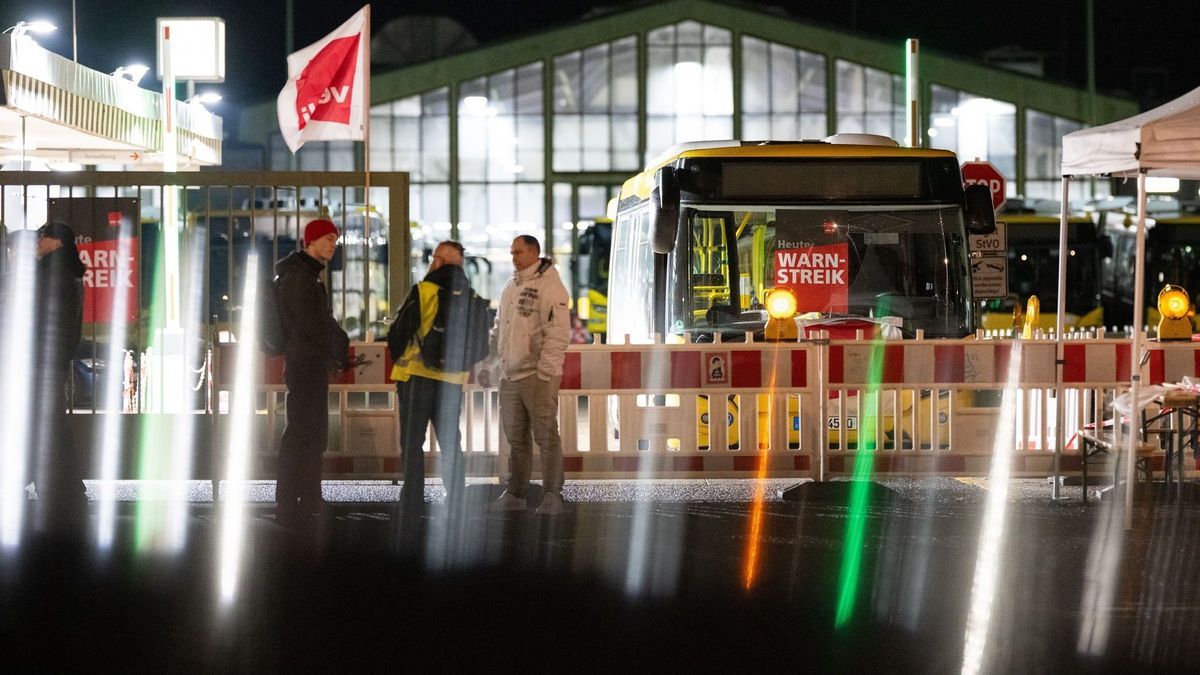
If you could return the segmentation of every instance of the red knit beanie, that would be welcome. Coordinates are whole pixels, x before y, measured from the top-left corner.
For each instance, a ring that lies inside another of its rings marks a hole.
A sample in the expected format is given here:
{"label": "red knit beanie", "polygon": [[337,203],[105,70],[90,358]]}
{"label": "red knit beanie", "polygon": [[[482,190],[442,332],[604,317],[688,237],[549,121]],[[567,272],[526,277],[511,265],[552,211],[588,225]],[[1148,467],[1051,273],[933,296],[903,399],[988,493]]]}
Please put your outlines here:
{"label": "red knit beanie", "polygon": [[314,242],[329,234],[339,234],[339,231],[332,221],[324,219],[319,219],[309,222],[305,228],[303,241],[305,249]]}

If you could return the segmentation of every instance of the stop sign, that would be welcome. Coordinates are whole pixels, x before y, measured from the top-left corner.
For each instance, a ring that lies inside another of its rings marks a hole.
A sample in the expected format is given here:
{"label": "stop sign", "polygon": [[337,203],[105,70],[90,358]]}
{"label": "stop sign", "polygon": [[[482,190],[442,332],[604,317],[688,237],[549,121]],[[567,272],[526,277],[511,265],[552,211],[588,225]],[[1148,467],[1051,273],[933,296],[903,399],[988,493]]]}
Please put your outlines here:
{"label": "stop sign", "polygon": [[1006,199],[1005,194],[1006,182],[1004,177],[995,166],[988,161],[978,161],[967,162],[962,165],[961,169],[964,185],[981,184],[989,188],[994,209],[999,209]]}

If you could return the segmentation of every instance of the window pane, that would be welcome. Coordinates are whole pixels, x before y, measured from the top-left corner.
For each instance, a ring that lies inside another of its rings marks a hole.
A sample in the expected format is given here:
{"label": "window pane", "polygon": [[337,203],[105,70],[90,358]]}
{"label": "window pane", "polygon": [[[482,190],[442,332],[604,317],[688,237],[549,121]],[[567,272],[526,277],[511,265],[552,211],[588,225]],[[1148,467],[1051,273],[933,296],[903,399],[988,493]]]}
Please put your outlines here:
{"label": "window pane", "polygon": [[554,63],[555,70],[554,83],[554,111],[564,113],[579,112],[581,108],[580,97],[581,67],[581,52],[574,52],[555,58]]}
{"label": "window pane", "polygon": [[826,109],[826,62],[824,56],[801,51],[800,56],[800,70],[799,87],[801,94],[801,110],[805,112],[817,112],[824,116]]}
{"label": "window pane", "polygon": [[676,24],[676,44],[698,46],[705,44],[703,40],[703,32],[704,26],[698,22],[694,21],[684,21]]}
{"label": "window pane", "polygon": [[540,117],[544,114],[543,107],[543,67],[541,61],[521,67],[517,70],[517,95],[516,112],[522,115],[536,115]]}
{"label": "window pane", "polygon": [[647,129],[653,137],[647,139],[647,154],[652,155],[675,142],[714,138],[708,133],[720,133],[719,138],[728,138],[728,130],[732,128],[732,90],[731,53],[728,43],[728,31],[715,29],[718,33],[708,33],[724,44],[712,45],[703,43],[704,25],[688,20],[677,25],[678,40],[672,45],[665,35],[660,35],[648,54],[647,97]]}
{"label": "window pane", "polygon": [[705,59],[703,75],[703,85],[705,94],[704,114],[709,115],[732,115],[733,111],[732,90],[731,51],[730,47],[710,47],[705,50]]}
{"label": "window pane", "polygon": [[583,76],[584,112],[604,113],[608,111],[609,101],[609,80],[608,45],[600,45],[585,50],[583,54]]}
{"label": "window pane", "polygon": [[864,81],[865,75],[863,67],[840,59],[837,63],[837,112],[857,113],[865,109]]}
{"label": "window pane", "polygon": [[777,138],[772,131],[770,118],[764,115],[748,115],[743,117],[742,125],[743,137],[749,140],[769,140]]}
{"label": "window pane", "polygon": [[766,41],[744,36],[742,51],[742,111],[749,114],[769,112],[769,98],[771,91],[768,79],[771,72]]}
{"label": "window pane", "polygon": [[629,37],[612,43],[612,52],[611,52],[613,81],[612,86],[612,112],[637,113],[638,94],[637,42],[635,37]]}
{"label": "window pane", "polygon": [[771,111],[784,113],[798,110],[798,96],[800,92],[797,86],[797,66],[795,50],[790,49],[781,45],[772,45],[770,52]]}
{"label": "window pane", "polygon": [[[622,165],[613,165],[609,114],[611,110],[637,113],[637,87],[636,38],[631,36],[576,52],[555,59],[556,110],[554,121],[554,167],[556,171],[611,170]],[[637,140],[635,124],[629,149],[636,154]],[[589,113],[581,116],[567,114],[577,110]],[[524,132],[520,145],[526,148]]]}

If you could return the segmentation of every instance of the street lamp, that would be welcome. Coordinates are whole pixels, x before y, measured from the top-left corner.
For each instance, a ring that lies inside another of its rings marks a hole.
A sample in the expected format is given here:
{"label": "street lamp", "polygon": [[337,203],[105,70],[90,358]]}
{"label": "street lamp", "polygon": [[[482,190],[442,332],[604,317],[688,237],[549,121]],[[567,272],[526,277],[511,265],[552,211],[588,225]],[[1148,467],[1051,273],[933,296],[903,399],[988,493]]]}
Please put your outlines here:
{"label": "street lamp", "polygon": [[24,36],[26,33],[45,34],[58,30],[55,25],[46,21],[35,21],[29,22],[23,21],[19,21],[15,24],[2,32],[7,33],[11,32],[16,37]]}
{"label": "street lamp", "polygon": [[137,85],[149,70],[148,66],[140,64],[135,64],[128,66],[119,66],[112,74],[112,76],[126,79]]}

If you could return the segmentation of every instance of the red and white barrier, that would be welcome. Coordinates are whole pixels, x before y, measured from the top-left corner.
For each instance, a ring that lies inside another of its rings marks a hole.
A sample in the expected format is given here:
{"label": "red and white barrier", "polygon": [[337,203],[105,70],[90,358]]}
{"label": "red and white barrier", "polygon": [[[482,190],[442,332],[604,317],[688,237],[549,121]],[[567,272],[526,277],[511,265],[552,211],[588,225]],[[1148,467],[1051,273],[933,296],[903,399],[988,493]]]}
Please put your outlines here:
{"label": "red and white barrier", "polygon": [[[856,416],[861,392],[879,386],[882,416],[891,416],[889,432],[881,429],[875,463],[878,472],[959,475],[987,475],[999,408],[983,401],[982,393],[1012,387],[1019,391],[1013,475],[1049,475],[1052,465],[1057,412],[1053,392],[1063,387],[1063,436],[1069,440],[1082,425],[1104,418],[1104,403],[1130,380],[1130,341],[1115,339],[1065,341],[1060,365],[1053,340],[963,340],[866,341],[842,340],[795,343],[724,343],[669,345],[572,345],[566,355],[560,397],[560,424],[567,477],[750,475],[764,463],[771,476],[850,473],[858,444],[848,418]],[[395,403],[390,358],[384,343],[355,343],[351,351],[368,362],[331,379],[331,390],[341,395],[339,436],[325,460],[327,473],[340,476],[395,477],[399,470]],[[501,475],[506,469],[495,391],[468,385],[464,419],[464,448],[472,475]],[[1200,343],[1150,343],[1144,358],[1143,381],[1152,384],[1179,382],[1184,376],[1200,379]],[[268,440],[277,436],[284,387],[282,359],[267,359],[260,365],[259,386],[276,397],[267,408]],[[221,344],[216,351],[213,382],[218,391],[232,388],[235,344]],[[1063,469],[1076,471],[1079,462],[1068,442]],[[273,451],[264,448],[261,470],[269,474]],[[366,402],[366,394],[387,396],[387,406]],[[1013,358],[1020,359],[1013,381],[1009,379]],[[828,431],[832,419],[845,434]]]}

